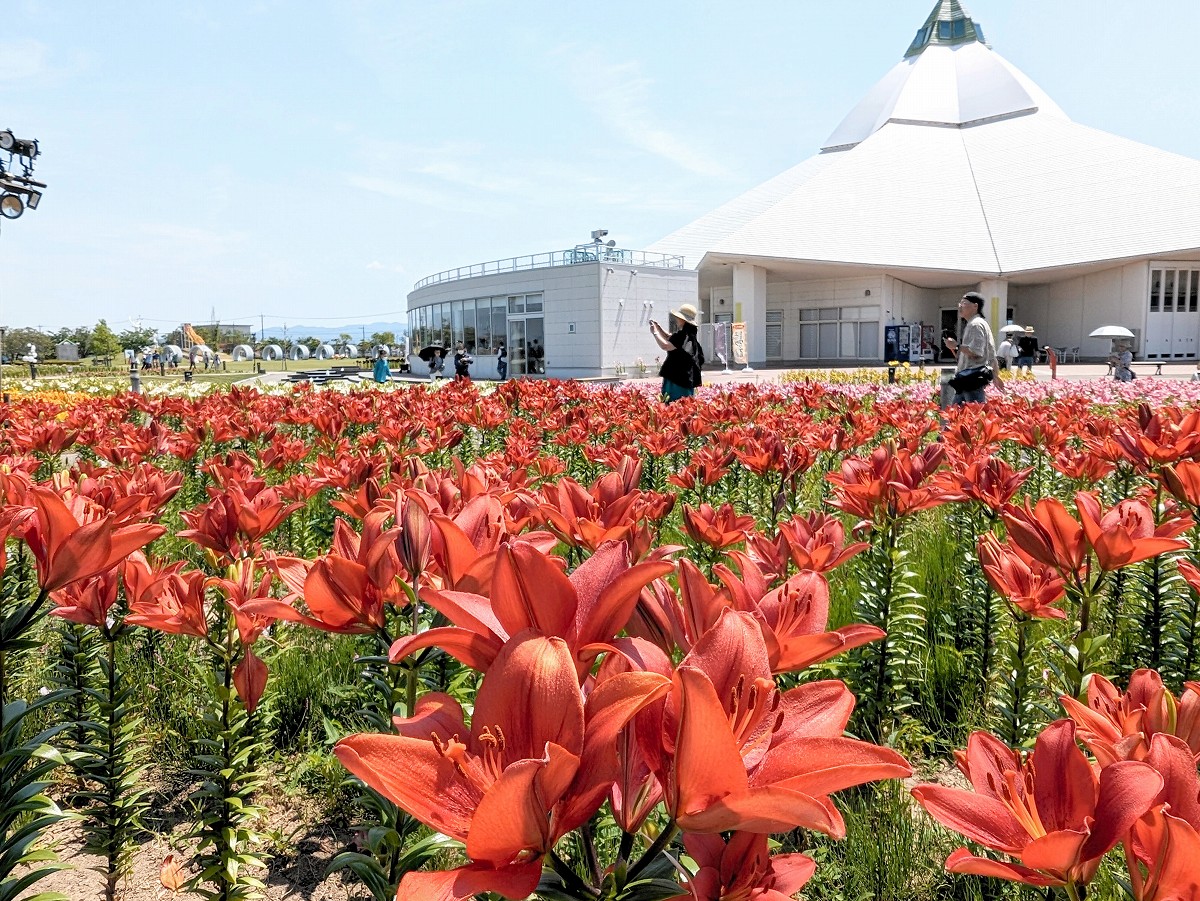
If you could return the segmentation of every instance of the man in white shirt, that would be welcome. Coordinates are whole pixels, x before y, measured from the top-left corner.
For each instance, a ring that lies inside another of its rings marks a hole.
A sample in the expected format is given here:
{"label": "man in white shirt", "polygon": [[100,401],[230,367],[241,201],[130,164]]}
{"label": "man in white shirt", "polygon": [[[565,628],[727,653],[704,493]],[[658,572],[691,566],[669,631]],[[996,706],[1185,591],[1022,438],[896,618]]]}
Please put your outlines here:
{"label": "man in white shirt", "polygon": [[[982,314],[985,298],[977,292],[967,292],[959,302],[958,311],[961,319],[958,339],[948,337],[944,339],[945,347],[957,356],[956,374],[982,366],[990,366],[994,375],[999,372],[999,367],[996,355],[996,347],[990,326]],[[981,403],[985,401],[985,385],[980,383],[979,387],[966,390],[957,390],[950,404]],[[1000,390],[1004,390],[1003,382],[997,377],[994,382]]]}

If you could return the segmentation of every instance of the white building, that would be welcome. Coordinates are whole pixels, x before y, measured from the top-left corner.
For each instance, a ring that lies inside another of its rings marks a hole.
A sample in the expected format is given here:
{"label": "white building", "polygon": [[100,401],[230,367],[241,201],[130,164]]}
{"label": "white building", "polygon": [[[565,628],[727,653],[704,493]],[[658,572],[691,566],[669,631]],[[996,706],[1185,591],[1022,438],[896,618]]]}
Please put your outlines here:
{"label": "white building", "polygon": [[957,0],[939,0],[904,56],[835,129],[818,154],[669,235],[647,250],[681,257],[698,272],[698,294],[705,321],[745,321],[751,364],[881,360],[885,324],[922,322],[953,328],[957,299],[969,289],[989,297],[986,313],[995,329],[1009,320],[1034,326],[1041,341],[1090,358],[1107,354],[1109,341],[1086,337],[1098,325],[1125,325],[1140,335],[1139,355],[1149,359],[1197,359],[1200,354],[1200,162],[1074,123],[1034,82],[986,45],[981,28]]}
{"label": "white building", "polygon": [[[503,340],[508,351],[508,375],[574,378],[657,373],[656,358],[664,355],[648,329],[651,318],[666,326],[668,310],[695,300],[697,272],[684,268],[683,257],[621,249],[600,241],[608,233],[597,231],[595,241],[574,248],[468,266],[432,275],[418,282],[408,297],[409,326],[414,354],[430,343],[453,349],[460,341],[475,358],[471,374],[482,379],[497,377],[496,349]],[[418,362],[413,367],[418,374],[428,370]],[[446,375],[452,375],[452,366],[446,363]]]}

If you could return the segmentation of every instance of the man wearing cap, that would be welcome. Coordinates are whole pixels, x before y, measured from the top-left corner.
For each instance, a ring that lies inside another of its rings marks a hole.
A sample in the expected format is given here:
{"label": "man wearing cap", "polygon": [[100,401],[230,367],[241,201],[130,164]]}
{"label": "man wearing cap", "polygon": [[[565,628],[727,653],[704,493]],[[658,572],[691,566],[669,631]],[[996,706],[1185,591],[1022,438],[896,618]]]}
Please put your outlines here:
{"label": "man wearing cap", "polygon": [[694,389],[701,384],[701,368],[705,361],[704,353],[699,343],[697,331],[699,316],[697,309],[692,304],[684,304],[670,312],[673,327],[677,329],[669,334],[654,320],[650,320],[650,331],[660,347],[668,352],[659,373],[663,380],[662,391],[668,404],[685,396],[694,396]]}
{"label": "man wearing cap", "polygon": [[[984,296],[976,292],[967,292],[959,302],[958,309],[961,321],[958,340],[948,337],[944,339],[945,347],[957,356],[956,373],[982,366],[990,366],[994,374],[999,371],[994,339],[989,325],[983,315]],[[956,392],[951,404],[980,403],[985,402],[985,389],[982,385],[975,389]],[[994,382],[1000,390],[1004,390],[1003,382],[998,377]]]}
{"label": "man wearing cap", "polygon": [[1018,351],[1016,364],[1018,373],[1025,366],[1031,374],[1039,347],[1039,343],[1033,326],[1026,326],[1023,335],[1018,339],[1017,344]]}

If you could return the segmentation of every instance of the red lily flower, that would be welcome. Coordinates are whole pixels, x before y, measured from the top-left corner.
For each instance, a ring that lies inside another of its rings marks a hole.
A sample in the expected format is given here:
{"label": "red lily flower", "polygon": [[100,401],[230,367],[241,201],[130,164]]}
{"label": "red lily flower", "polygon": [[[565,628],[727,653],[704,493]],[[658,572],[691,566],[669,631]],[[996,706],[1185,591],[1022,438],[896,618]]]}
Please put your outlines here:
{"label": "red lily flower", "polygon": [[1138,499],[1124,499],[1102,514],[1099,502],[1093,493],[1078,493],[1075,498],[1083,530],[1096,555],[1101,570],[1112,571],[1171,551],[1188,547],[1187,541],[1169,536],[1177,534],[1188,526],[1188,522],[1172,521],[1156,528],[1153,512],[1145,501]]}
{"label": "red lily flower", "polygon": [[727,843],[718,835],[688,834],[684,836],[684,846],[699,868],[697,872],[686,879],[684,885],[693,901],[727,901],[744,898],[756,901],[789,901],[811,879],[816,867],[815,861],[803,854],[770,855],[767,835],[745,832],[734,832]]}
{"label": "red lily flower", "polygon": [[824,573],[836,568],[869,546],[868,542],[845,543],[845,529],[839,518],[819,512],[812,512],[779,525],[779,534],[785,542],[792,561],[798,569]]}
{"label": "red lily flower", "polygon": [[1056,570],[1065,577],[1076,577],[1082,569],[1087,558],[1088,547],[1083,528],[1060,501],[1052,497],[1039,499],[1035,507],[1026,499],[1023,507],[1010,506],[1002,513],[1010,541],[1030,558]]}
{"label": "red lily flower", "polygon": [[945,501],[944,494],[935,486],[922,485],[944,461],[945,451],[941,444],[931,444],[916,452],[892,442],[884,442],[866,459],[851,457],[844,460],[839,473],[829,473],[826,478],[834,487],[834,497],[830,504],[877,526],[890,519],[935,506]]}
{"label": "red lily flower", "polygon": [[225,561],[252,554],[257,543],[299,507],[299,503],[285,504],[276,488],[265,488],[249,498],[238,485],[231,484],[222,491],[218,491],[207,504],[197,510],[183,511],[180,516],[193,528],[181,531],[177,535],[213,551]]}
{"label": "red lily flower", "polygon": [[965,753],[958,756],[959,767],[975,789],[971,791],[924,783],[911,792],[933,818],[977,843],[1020,860],[1020,864],[973,856],[963,847],[946,859],[947,871],[989,876],[1040,886],[1085,885],[1093,878],[1101,858],[1117,843],[1137,819],[1147,812],[1162,788],[1163,781],[1148,764],[1124,760],[1103,768],[1099,776],[1075,742],[1075,726],[1071,720],[1059,720],[1044,728],[1027,760],[986,732],[972,733]]}
{"label": "red lily flower", "polygon": [[748,533],[756,524],[753,516],[737,516],[731,504],[726,503],[716,510],[709,504],[703,504],[696,508],[686,504],[683,508],[683,517],[685,529],[689,537],[698,544],[703,544],[718,550],[744,542]]}
{"label": "red lily flower", "polygon": [[1194,758],[1200,761],[1200,682],[1187,682],[1179,700],[1165,687],[1159,674],[1150,669],[1139,669],[1131,675],[1127,691],[1123,694],[1106,678],[1098,674],[1089,675],[1086,706],[1068,695],[1059,698],[1067,713],[1076,723],[1078,735],[1103,767],[1120,760],[1144,760],[1155,735],[1164,734],[1178,737],[1188,746]]}
{"label": "red lily flower", "polygon": [[396,640],[388,656],[396,663],[423,647],[439,647],[475,669],[486,671],[506,640],[530,627],[545,635],[565,638],[575,655],[581,678],[590,670],[600,644],[611,640],[627,624],[643,587],[674,569],[668,562],[647,562],[630,566],[628,548],[621,542],[606,542],[569,576],[563,573],[558,560],[539,551],[535,546],[519,541],[501,547],[497,553],[489,598],[467,592],[423,590],[419,597],[448,618],[454,626],[433,629]]}
{"label": "red lily flower", "polygon": [[1146,760],[1163,778],[1163,789],[1150,812],[1134,824],[1125,846],[1131,888],[1136,901],[1198,901],[1200,897],[1200,873],[1195,865],[1200,856],[1200,784],[1192,751],[1182,740],[1159,733],[1152,741]]}
{"label": "red lily flower", "polygon": [[55,606],[51,614],[70,621],[102,629],[106,629],[109,612],[117,601],[119,581],[116,567],[83,581],[75,582],[49,595]]}
{"label": "red lily flower", "polygon": [[226,604],[234,615],[241,642],[246,647],[253,645],[265,630],[274,622],[274,618],[253,611],[251,602],[269,597],[272,584],[272,574],[264,571],[256,583],[256,566],[252,557],[237,561],[231,568],[235,578],[214,578],[209,580],[209,585],[220,589],[225,596]]}
{"label": "red lily flower", "polygon": [[999,594],[1030,617],[1048,619],[1066,619],[1066,612],[1053,606],[1065,597],[1065,583],[1058,570],[1031,558],[1018,548],[1002,545],[992,532],[987,532],[980,536],[978,543],[978,555],[985,576]]}
{"label": "red lily flower", "polygon": [[[857,623],[826,632],[830,607],[829,584],[820,573],[804,571],[790,578],[782,585],[764,595],[755,602],[753,613],[761,628],[766,645],[772,673],[795,672],[885,636],[885,631],[873,625]],[[734,595],[730,582],[723,579]]]}
{"label": "red lily flower", "polygon": [[117,525],[113,514],[101,515],[99,510],[86,510],[81,499],[74,513],[55,491],[34,485],[25,496],[37,513],[23,522],[24,536],[35,558],[42,589],[49,592],[109,570],[127,556],[164,534],[166,530],[162,526],[147,524]]}
{"label": "red lily flower", "polygon": [[203,638],[208,636],[208,628],[205,595],[208,577],[200,570],[169,574],[157,585],[157,589],[139,598],[129,598],[130,611],[125,618],[126,623],[140,625],[167,633],[188,635]]}
{"label": "red lily flower", "polygon": [[855,702],[842,682],[812,682],[781,694],[773,683],[762,633],[748,614],[725,610],[717,623],[692,649],[675,673],[671,697],[640,715],[636,729],[643,752],[664,786],[668,809],[684,831],[708,833],[741,830],[756,832],[785,831],[802,825],[839,838],[845,835],[844,823],[828,794],[866,781],[910,775],[911,769],[896,752],[842,736]]}
{"label": "red lily flower", "polygon": [[667,680],[654,674],[628,673],[608,681],[606,690],[593,692],[585,707],[570,649],[563,640],[526,631],[504,645],[477,694],[470,729],[457,702],[443,694],[428,694],[419,702],[415,717],[395,720],[398,735],[355,735],[339,741],[333,752],[348,770],[422,822],[464,843],[472,864],[449,872],[406,874],[398,898],[467,899],[487,889],[511,898],[523,898],[533,891],[540,877],[541,861],[561,836],[583,823],[599,806],[609,785],[598,774],[608,768],[583,765],[612,755],[616,734],[640,708],[668,689]]}
{"label": "red lily flower", "polygon": [[995,511],[1003,510],[1010,502],[1027,479],[1032,469],[1014,470],[1000,457],[987,456],[973,461],[963,470],[947,470],[942,473],[940,481],[944,485],[948,499],[976,501]]}

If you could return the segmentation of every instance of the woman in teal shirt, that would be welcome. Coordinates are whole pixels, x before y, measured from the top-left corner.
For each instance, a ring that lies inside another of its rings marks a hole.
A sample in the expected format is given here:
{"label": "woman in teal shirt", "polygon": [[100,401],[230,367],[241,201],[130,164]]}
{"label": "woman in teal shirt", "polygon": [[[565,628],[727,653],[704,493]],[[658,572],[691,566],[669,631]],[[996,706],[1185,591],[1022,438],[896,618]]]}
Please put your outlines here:
{"label": "woman in teal shirt", "polygon": [[383,384],[390,381],[391,375],[390,367],[384,350],[380,349],[374,363],[373,376],[376,383]]}

